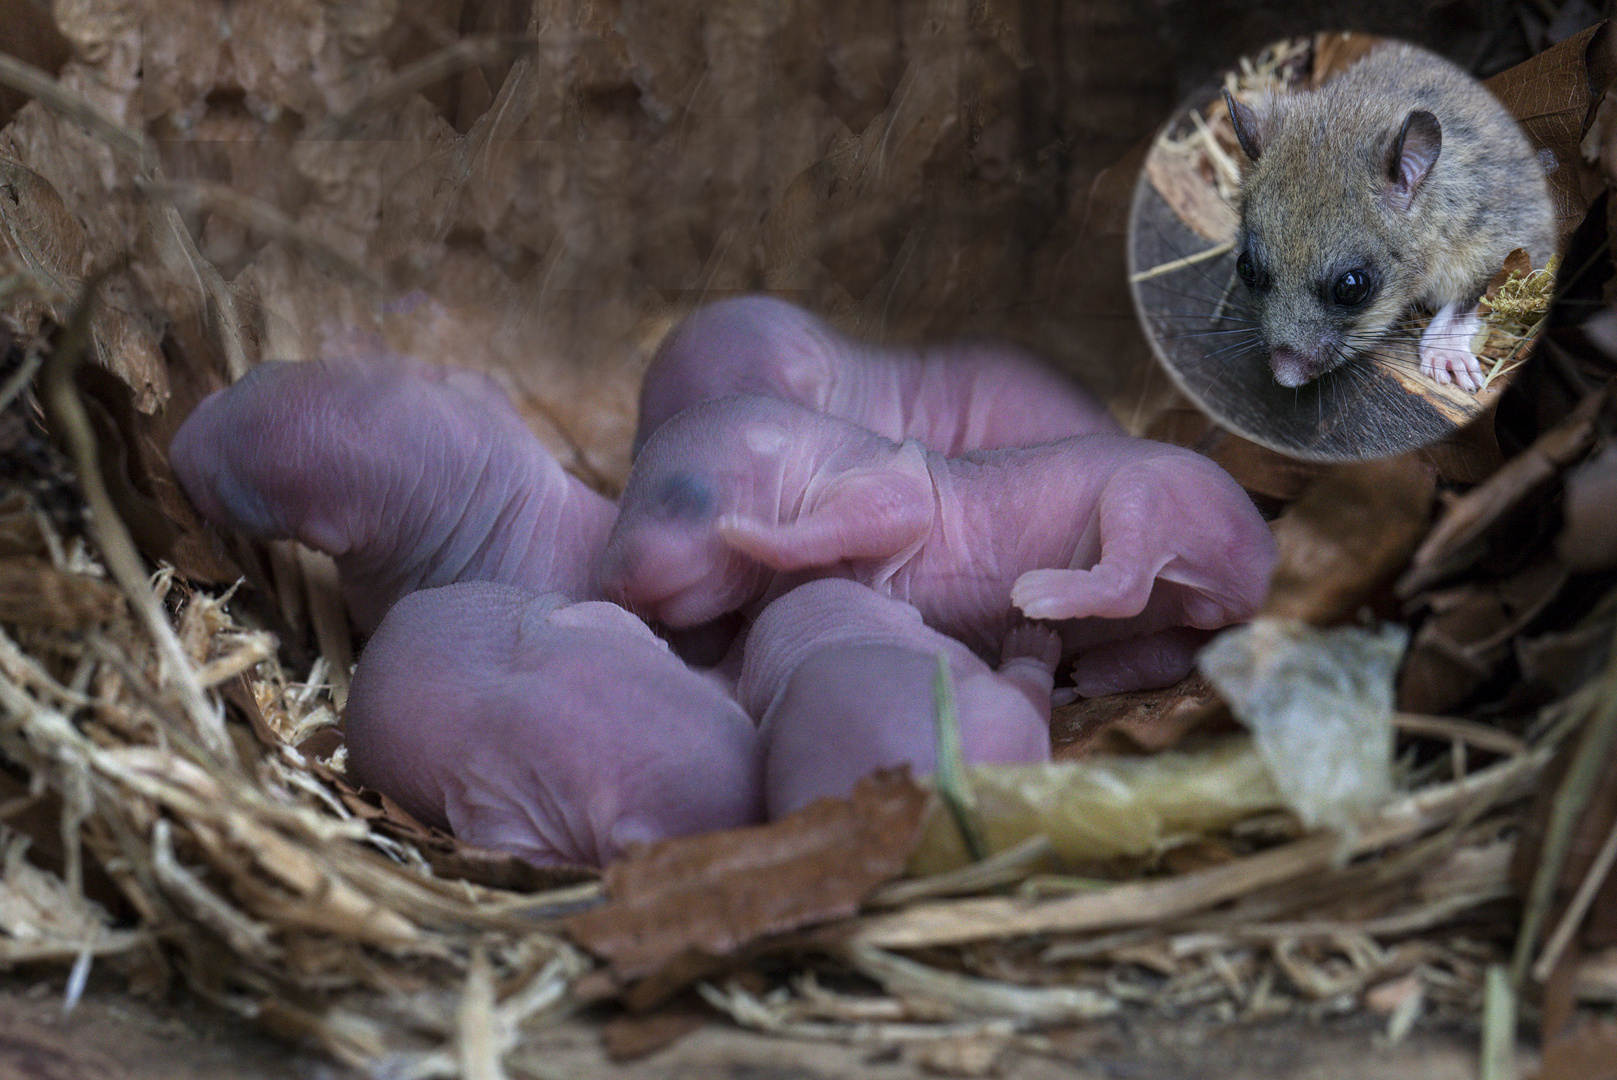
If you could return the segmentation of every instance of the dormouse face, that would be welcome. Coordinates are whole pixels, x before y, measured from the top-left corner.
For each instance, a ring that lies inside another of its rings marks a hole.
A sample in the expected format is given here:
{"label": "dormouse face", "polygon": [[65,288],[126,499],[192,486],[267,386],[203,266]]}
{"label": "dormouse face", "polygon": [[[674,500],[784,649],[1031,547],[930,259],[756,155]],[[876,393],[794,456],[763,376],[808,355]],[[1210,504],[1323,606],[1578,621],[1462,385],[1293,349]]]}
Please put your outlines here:
{"label": "dormouse face", "polygon": [[1351,360],[1383,338],[1407,306],[1396,256],[1381,245],[1364,242],[1363,231],[1339,213],[1308,214],[1314,208],[1264,207],[1249,216],[1238,234],[1236,267],[1276,381],[1286,387],[1300,386]]}
{"label": "dormouse face", "polygon": [[1317,92],[1268,98],[1255,109],[1225,95],[1237,138],[1250,163],[1242,181],[1241,222],[1235,239],[1236,269],[1249,298],[1251,314],[1278,384],[1297,388],[1364,353],[1382,341],[1415,299],[1419,269],[1425,257],[1413,242],[1423,185],[1438,157],[1442,137],[1433,114],[1417,109],[1367,129]]}

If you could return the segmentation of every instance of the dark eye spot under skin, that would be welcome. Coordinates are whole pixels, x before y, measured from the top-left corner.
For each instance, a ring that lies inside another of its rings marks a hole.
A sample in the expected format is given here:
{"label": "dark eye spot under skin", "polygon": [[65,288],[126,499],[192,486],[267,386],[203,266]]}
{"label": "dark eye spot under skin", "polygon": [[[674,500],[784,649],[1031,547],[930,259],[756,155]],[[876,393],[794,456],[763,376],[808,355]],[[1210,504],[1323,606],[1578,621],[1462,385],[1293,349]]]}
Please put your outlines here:
{"label": "dark eye spot under skin", "polygon": [[691,474],[675,473],[663,481],[656,495],[656,504],[664,518],[676,520],[691,520],[705,517],[713,513],[715,502],[713,493],[707,484]]}

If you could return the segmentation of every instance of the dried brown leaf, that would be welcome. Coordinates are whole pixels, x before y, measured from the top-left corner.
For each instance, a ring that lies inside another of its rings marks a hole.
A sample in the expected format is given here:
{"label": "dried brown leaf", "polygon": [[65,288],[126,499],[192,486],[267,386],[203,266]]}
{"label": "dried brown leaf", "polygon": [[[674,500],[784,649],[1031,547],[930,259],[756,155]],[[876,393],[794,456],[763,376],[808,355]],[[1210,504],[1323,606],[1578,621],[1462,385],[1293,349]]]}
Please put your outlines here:
{"label": "dried brown leaf", "polygon": [[1545,1045],[1537,1080],[1617,1080],[1617,1024],[1606,1021],[1586,1023],[1570,1033],[1551,1040]]}
{"label": "dried brown leaf", "polygon": [[105,1040],[87,1039],[80,1034],[55,1030],[30,1018],[17,1005],[8,1004],[0,1017],[0,1044],[5,1045],[6,1072],[20,1080],[25,1077],[35,1080],[127,1080],[132,1074],[127,1065],[96,1043]]}
{"label": "dried brown leaf", "polygon": [[847,800],[822,799],[770,825],[672,840],[641,849],[608,867],[605,880],[609,901],[604,907],[568,919],[566,929],[576,942],[609,962],[621,980],[644,977],[687,956],[727,957],[759,938],[853,913],[871,890],[901,873],[915,841],[929,797],[902,773],[887,773],[863,780]]}
{"label": "dried brown leaf", "polygon": [[1501,665],[1511,657],[1513,641],[1542,610],[1555,600],[1569,579],[1565,567],[1552,556],[1543,555],[1518,572],[1502,579],[1473,582],[1427,597],[1432,611],[1413,639],[1399,679],[1398,700],[1400,708],[1419,713],[1444,713],[1459,705],[1498,672]]}
{"label": "dried brown leaf", "polygon": [[36,502],[21,490],[14,488],[0,496],[0,557],[9,558],[19,556],[46,556],[49,552],[49,541],[42,527]]}
{"label": "dried brown leaf", "polygon": [[1609,594],[1589,615],[1570,627],[1549,629],[1517,640],[1514,644],[1516,657],[1524,682],[1548,688],[1553,693],[1564,696],[1580,688],[1598,673],[1606,662],[1617,618],[1617,596]]}
{"label": "dried brown leaf", "polygon": [[1427,530],[1435,489],[1435,476],[1417,458],[1408,456],[1339,467],[1316,480],[1273,526],[1280,552],[1264,614],[1327,625],[1351,616],[1402,569]]}
{"label": "dried brown leaf", "polygon": [[1053,756],[1059,760],[1074,760],[1095,753],[1123,754],[1160,751],[1176,745],[1190,730],[1199,730],[1207,719],[1223,711],[1215,693],[1200,674],[1193,673],[1173,686],[1156,690],[1144,690],[1084,699],[1053,709],[1051,721]]}
{"label": "dried brown leaf", "polygon": [[1533,445],[1507,462],[1497,473],[1453,502],[1416,551],[1409,570],[1398,580],[1397,591],[1401,597],[1410,598],[1446,577],[1473,564],[1488,552],[1489,534],[1510,513],[1554,483],[1566,467],[1587,452],[1596,437],[1596,419],[1607,400],[1607,391],[1603,388],[1588,395],[1562,424],[1544,433]]}
{"label": "dried brown leaf", "polygon": [[713,1016],[710,1012],[686,1005],[670,1004],[645,1014],[627,1014],[613,1018],[601,1028],[602,1045],[608,1057],[614,1062],[620,1063],[639,1059],[665,1049],[709,1022]]}
{"label": "dried brown leaf", "polygon": [[1532,272],[1533,268],[1530,256],[1524,248],[1515,248],[1508,255],[1503,266],[1488,282],[1484,295],[1490,300],[1497,296],[1501,287],[1514,275],[1524,277]]}
{"label": "dried brown leaf", "polygon": [[1556,552],[1568,567],[1576,571],[1599,570],[1617,565],[1617,445],[1607,445],[1601,453],[1571,470],[1566,477],[1565,500],[1563,507],[1564,525],[1556,540]]}
{"label": "dried brown leaf", "polygon": [[0,158],[0,221],[7,243],[8,255],[19,268],[34,272],[55,291],[50,309],[58,321],[65,321],[66,304],[76,291],[86,269],[86,241],[84,228],[69,210],[52,184],[38,173],[15,161]]}
{"label": "dried brown leaf", "polygon": [[1580,147],[1599,101],[1617,74],[1617,63],[1612,54],[1611,24],[1603,21],[1487,81],[1488,87],[1520,122],[1539,152],[1546,169],[1562,240],[1576,227],[1604,185],[1598,169],[1585,160]]}

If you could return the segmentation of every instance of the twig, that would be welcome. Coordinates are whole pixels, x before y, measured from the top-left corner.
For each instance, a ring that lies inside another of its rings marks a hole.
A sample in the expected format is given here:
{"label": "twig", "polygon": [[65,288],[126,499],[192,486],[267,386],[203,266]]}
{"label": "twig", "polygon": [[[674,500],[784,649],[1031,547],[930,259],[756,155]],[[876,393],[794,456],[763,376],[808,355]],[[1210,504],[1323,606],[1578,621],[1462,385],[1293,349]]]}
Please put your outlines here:
{"label": "twig", "polygon": [[1233,249],[1233,242],[1223,242],[1212,247],[1148,269],[1136,272],[1130,276],[1130,282],[1136,283],[1145,281],[1219,257]]}
{"label": "twig", "polygon": [[732,981],[722,990],[704,981],[695,987],[703,999],[741,1025],[774,1034],[798,1038],[861,1044],[886,1044],[936,1040],[941,1038],[1012,1034],[1026,1022],[999,1017],[950,1023],[861,1022],[845,1023],[798,1021],[789,1019]]}
{"label": "twig", "polygon": [[1532,973],[1533,977],[1542,982],[1548,979],[1617,860],[1617,824],[1614,824],[1604,843],[1589,867],[1578,889],[1548,941]]}
{"label": "twig", "polygon": [[951,895],[979,892],[1023,879],[1031,867],[1053,852],[1053,846],[1045,835],[1037,834],[1006,850],[960,868],[922,878],[895,882],[882,887],[866,899],[865,904],[872,907],[899,907],[919,900]]}
{"label": "twig", "polygon": [[1041,1023],[1067,1023],[1092,1020],[1118,1013],[1120,1006],[1117,999],[1085,987],[1027,987],[940,970],[868,945],[853,945],[847,952],[848,960],[858,971],[882,985],[892,996],[942,1002],[975,1015],[1004,1016]]}
{"label": "twig", "polygon": [[1523,751],[1528,747],[1523,740],[1497,728],[1484,724],[1459,718],[1430,716],[1398,712],[1393,719],[1396,727],[1406,733],[1460,741],[1494,753],[1513,755]]}
{"label": "twig", "polygon": [[502,1054],[494,1017],[495,991],[492,972],[486,950],[478,943],[473,948],[465,983],[456,1012],[456,1047],[460,1076],[467,1080],[504,1080],[505,1074],[501,1062]]}

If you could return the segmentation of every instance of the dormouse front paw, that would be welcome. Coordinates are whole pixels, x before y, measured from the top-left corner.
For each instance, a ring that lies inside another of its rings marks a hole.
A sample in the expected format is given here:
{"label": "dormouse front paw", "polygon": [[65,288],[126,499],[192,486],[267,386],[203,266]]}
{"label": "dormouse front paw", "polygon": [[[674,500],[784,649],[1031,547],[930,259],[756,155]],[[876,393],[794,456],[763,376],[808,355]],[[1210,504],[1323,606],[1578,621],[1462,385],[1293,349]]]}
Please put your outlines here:
{"label": "dormouse front paw", "polygon": [[1475,393],[1481,389],[1484,381],[1481,365],[1471,351],[1471,341],[1481,327],[1481,318],[1470,308],[1462,312],[1460,304],[1452,303],[1444,306],[1436,313],[1422,335],[1419,347],[1421,373],[1441,385],[1452,383],[1469,392]]}

